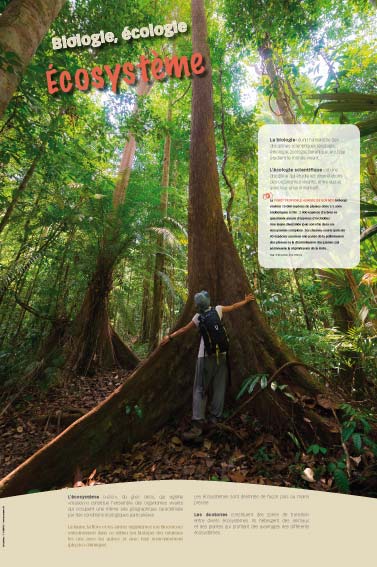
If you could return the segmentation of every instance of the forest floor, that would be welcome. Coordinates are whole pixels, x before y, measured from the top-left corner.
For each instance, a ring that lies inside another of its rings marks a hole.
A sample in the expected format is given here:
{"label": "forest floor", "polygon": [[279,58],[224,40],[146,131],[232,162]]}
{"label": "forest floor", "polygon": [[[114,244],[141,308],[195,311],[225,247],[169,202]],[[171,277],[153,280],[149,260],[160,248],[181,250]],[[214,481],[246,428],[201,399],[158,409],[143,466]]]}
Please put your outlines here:
{"label": "forest floor", "polygon": [[[214,429],[209,429],[197,442],[188,444],[182,442],[182,434],[190,425],[190,416],[169,424],[156,433],[150,440],[135,444],[132,449],[124,453],[109,465],[100,466],[92,472],[91,479],[101,483],[108,483],[153,480],[182,479],[205,480],[259,484],[337,492],[333,477],[327,471],[326,458],[322,455],[308,455],[300,451],[288,440],[279,439],[269,432],[264,431],[262,426],[248,414],[240,414],[228,421],[225,429],[221,424]],[[377,469],[373,460],[352,462],[355,468],[360,464],[360,471],[354,471],[351,493],[367,496],[377,496],[377,487],[373,479],[372,484],[364,479],[360,483],[360,477],[372,461],[373,473],[369,472],[368,477],[376,478]],[[311,474],[315,475],[315,480],[311,480]],[[339,456],[343,450],[339,447]]]}
{"label": "forest floor", "polygon": [[[112,393],[126,378],[127,372],[109,372],[94,376],[80,376],[71,382],[51,387],[47,390],[37,389],[31,384],[10,407],[0,419],[0,478],[2,478],[82,415],[97,405]],[[6,400],[2,405],[6,406]]]}
{"label": "forest floor", "polygon": [[[195,443],[187,444],[182,442],[182,432],[190,427],[190,415],[170,421],[148,441],[136,443],[129,451],[117,456],[111,464],[101,465],[85,477],[72,478],[71,487],[78,480],[85,484],[174,479],[186,479],[241,482],[337,492],[332,475],[327,472],[328,456],[302,453],[289,439],[281,440],[266,430],[251,416],[245,413],[234,416],[226,425],[206,430]],[[81,415],[94,407],[116,389],[127,377],[127,373],[109,372],[98,376],[80,378],[63,386],[55,386],[44,392],[25,391],[20,401],[14,403],[0,420],[0,444],[3,448],[0,458],[0,479],[7,474]],[[377,471],[375,463],[364,456],[363,461],[355,459],[352,463],[354,468],[351,493],[367,496],[377,496]],[[341,444],[334,452],[342,455]],[[364,473],[367,468],[371,469],[366,478]]]}

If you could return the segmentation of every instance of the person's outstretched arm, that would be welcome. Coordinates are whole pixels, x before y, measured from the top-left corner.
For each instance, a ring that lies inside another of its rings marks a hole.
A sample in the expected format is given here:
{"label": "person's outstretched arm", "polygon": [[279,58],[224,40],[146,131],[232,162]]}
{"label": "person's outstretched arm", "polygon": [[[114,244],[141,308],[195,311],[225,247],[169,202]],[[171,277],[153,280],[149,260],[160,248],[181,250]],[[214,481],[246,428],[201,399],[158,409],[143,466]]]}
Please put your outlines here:
{"label": "person's outstretched arm", "polygon": [[192,320],[188,324],[178,329],[169,335],[164,336],[162,340],[161,341],[160,345],[163,345],[178,336],[185,333],[191,329],[196,327],[196,326]]}
{"label": "person's outstretched arm", "polygon": [[255,299],[254,295],[250,293],[250,294],[245,295],[245,299],[241,301],[235,303],[231,305],[226,306],[222,306],[222,312],[225,313],[233,311],[242,307]]}

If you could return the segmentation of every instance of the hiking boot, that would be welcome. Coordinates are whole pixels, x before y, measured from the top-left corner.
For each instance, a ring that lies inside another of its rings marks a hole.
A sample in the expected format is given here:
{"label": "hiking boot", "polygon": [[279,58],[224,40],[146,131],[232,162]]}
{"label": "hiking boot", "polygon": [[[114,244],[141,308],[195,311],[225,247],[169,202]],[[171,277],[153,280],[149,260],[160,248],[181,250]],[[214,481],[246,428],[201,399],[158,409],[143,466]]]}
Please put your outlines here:
{"label": "hiking boot", "polygon": [[193,441],[199,439],[202,435],[203,431],[203,427],[202,423],[198,422],[195,422],[189,431],[184,432],[182,436],[184,440],[189,441]]}
{"label": "hiking boot", "polygon": [[208,423],[210,427],[214,427],[215,426],[221,422],[221,418],[219,418],[213,415],[210,415],[208,419]]}

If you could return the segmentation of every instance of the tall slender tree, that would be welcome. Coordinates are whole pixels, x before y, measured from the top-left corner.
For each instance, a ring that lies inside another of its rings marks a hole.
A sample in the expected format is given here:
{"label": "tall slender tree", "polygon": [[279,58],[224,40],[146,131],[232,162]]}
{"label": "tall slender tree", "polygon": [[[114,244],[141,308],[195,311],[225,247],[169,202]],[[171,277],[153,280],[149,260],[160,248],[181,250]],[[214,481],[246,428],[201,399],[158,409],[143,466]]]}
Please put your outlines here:
{"label": "tall slender tree", "polygon": [[[138,364],[138,358],[124,343],[111,325],[108,310],[109,296],[112,288],[113,274],[115,266],[121,254],[121,242],[119,211],[121,205],[124,204],[136,148],[136,141],[133,133],[129,131],[122,155],[113,193],[113,206],[107,223],[110,227],[100,243],[95,267],[84,296],[80,309],[72,322],[66,321],[64,334],[56,342],[52,340],[56,332],[53,327],[50,334],[38,353],[38,359],[43,359],[47,362],[56,356],[56,350],[63,350],[63,358],[62,371],[66,374],[78,373],[83,374],[91,373],[100,368],[107,368],[117,365],[131,370]],[[139,81],[136,91],[137,97],[147,95],[151,87],[150,83]],[[137,113],[138,106],[136,101],[132,113]],[[40,366],[38,372],[45,368]]]}
{"label": "tall slender tree", "polygon": [[[164,298],[163,279],[163,275],[165,267],[164,232],[157,233],[156,244],[156,249],[154,270],[153,291],[153,297],[150,334],[150,344],[152,349],[156,348],[159,342],[163,316],[163,304]],[[162,219],[167,216],[168,208],[168,191],[170,175],[171,134],[167,132],[164,143],[163,166],[161,189],[160,211]],[[171,95],[169,95],[168,103],[167,116],[168,128],[172,119],[172,102]]]}
{"label": "tall slender tree", "polygon": [[[119,207],[126,201],[126,194],[136,149],[136,143],[135,136],[130,131],[123,151],[113,195],[113,209],[111,215],[111,225],[110,233],[104,236],[99,249],[96,266],[78,314],[72,326],[73,345],[69,339],[65,368],[71,372],[80,372],[87,373],[89,369],[109,367],[118,363],[132,369],[139,360],[123,342],[112,327],[109,320],[108,309],[109,295],[112,288],[113,271],[121,253],[118,244],[121,236],[119,230]],[[144,96],[148,94],[152,84],[140,80],[136,90],[137,97]],[[138,106],[136,101],[132,112],[137,114]]]}

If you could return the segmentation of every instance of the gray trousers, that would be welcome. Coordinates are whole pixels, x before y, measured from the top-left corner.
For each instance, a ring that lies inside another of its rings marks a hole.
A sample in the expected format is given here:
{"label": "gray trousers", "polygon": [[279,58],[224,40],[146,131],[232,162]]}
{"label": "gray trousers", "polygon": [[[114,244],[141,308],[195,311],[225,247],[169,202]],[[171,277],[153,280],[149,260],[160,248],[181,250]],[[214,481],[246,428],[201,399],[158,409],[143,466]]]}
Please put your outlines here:
{"label": "gray trousers", "polygon": [[218,356],[214,355],[197,359],[195,377],[193,391],[193,420],[204,420],[205,416],[208,396],[210,397],[209,414],[219,419],[223,412],[225,392],[228,373],[228,367],[225,353]]}

